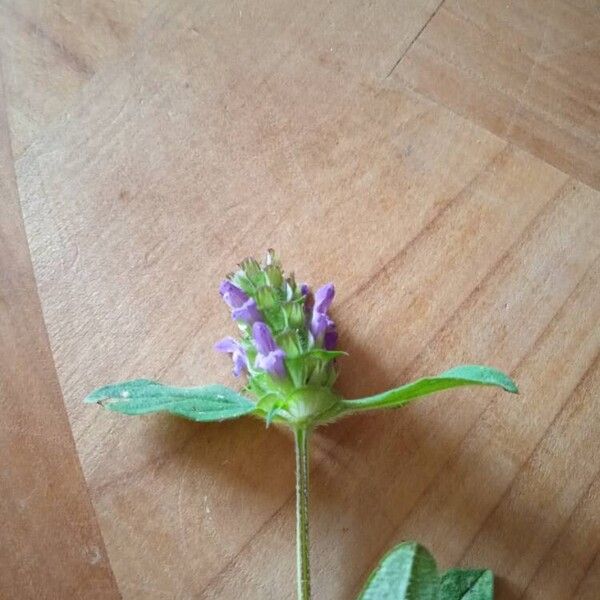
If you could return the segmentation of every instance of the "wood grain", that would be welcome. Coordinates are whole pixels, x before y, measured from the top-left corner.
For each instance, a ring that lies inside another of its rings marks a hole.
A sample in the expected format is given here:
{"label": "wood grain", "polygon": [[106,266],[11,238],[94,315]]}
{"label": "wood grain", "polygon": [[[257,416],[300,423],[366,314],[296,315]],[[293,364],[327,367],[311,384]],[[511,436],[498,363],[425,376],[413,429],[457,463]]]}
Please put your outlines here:
{"label": "wood grain", "polygon": [[38,298],[16,190],[1,77],[0,78],[0,186],[2,201],[0,208],[0,415],[0,528],[3,534],[0,549],[0,597],[26,599],[78,597],[102,600],[120,597],[108,562],[104,545],[75,450],[54,366]]}
{"label": "wood grain", "polygon": [[381,554],[399,539],[414,538],[427,544],[442,564],[489,565],[498,575],[499,599],[593,597],[599,574],[598,469],[600,310],[600,228],[597,11],[593,3],[548,2],[541,17],[534,3],[466,2],[204,3],[178,2],[4,3],[1,9],[9,123],[16,150],[14,166],[38,289],[75,444],[120,593],[128,599],[293,597],[293,448],[287,433],[249,421],[202,426],[166,417],[131,419],[81,405],[85,392],[107,381],[146,376],[182,384],[218,381],[238,385],[211,344],[232,329],[216,292],[220,277],[244,256],[275,247],[301,278],[318,284],[334,279],[338,292],[335,309],[346,351],[340,388],[348,396],[364,395],[461,362],[485,362],[511,372],[523,391],[517,399],[488,391],[446,393],[393,414],[357,417],[319,431],[312,448],[314,585],[316,598],[352,598]]}

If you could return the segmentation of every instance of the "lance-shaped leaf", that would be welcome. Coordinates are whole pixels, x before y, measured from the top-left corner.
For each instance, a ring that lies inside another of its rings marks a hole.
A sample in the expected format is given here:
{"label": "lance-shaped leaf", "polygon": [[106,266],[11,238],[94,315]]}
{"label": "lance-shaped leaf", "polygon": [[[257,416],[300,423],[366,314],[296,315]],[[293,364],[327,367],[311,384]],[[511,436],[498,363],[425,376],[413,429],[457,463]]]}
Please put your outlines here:
{"label": "lance-shaped leaf", "polygon": [[110,410],[129,415],[139,415],[158,412],[165,412],[183,417],[195,421],[219,421],[236,418],[252,412],[256,407],[249,399],[222,385],[210,385],[202,387],[172,387],[149,380],[139,379],[105,386],[95,390],[85,398],[85,402],[99,404]]}
{"label": "lance-shaped leaf", "polygon": [[383,408],[395,408],[400,407],[419,397],[455,387],[470,385],[497,386],[511,393],[518,393],[517,387],[510,377],[494,368],[477,365],[465,365],[455,367],[436,376],[426,377],[397,388],[372,396],[356,400],[343,400],[343,408],[345,412],[350,412]]}
{"label": "lance-shaped leaf", "polygon": [[440,600],[493,600],[494,594],[494,582],[493,573],[489,570],[476,569],[472,570],[456,569],[449,569],[442,575],[440,589]]}
{"label": "lance-shaped leaf", "polygon": [[376,568],[371,574],[363,590],[357,600],[438,600],[439,580],[435,561],[429,552],[422,546],[414,542],[405,542],[395,547],[384,557]]}

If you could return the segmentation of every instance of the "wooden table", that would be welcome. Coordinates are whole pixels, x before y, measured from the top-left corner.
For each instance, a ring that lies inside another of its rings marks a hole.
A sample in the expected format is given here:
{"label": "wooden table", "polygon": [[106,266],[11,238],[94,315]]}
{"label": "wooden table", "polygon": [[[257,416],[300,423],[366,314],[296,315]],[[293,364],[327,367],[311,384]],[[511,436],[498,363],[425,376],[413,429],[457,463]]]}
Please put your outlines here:
{"label": "wooden table", "polygon": [[21,599],[274,599],[294,597],[293,448],[287,433],[251,420],[203,426],[167,417],[127,418],[81,404],[86,391],[106,382],[143,376],[180,384],[219,382],[236,385],[226,360],[212,352],[213,341],[234,330],[216,292],[220,278],[242,258],[273,246],[302,279],[317,283],[336,281],[335,313],[346,350],[340,389],[351,398],[460,363],[483,362],[509,371],[523,390],[518,398],[487,390],[442,394],[395,413],[357,417],[318,431],[312,454],[312,545],[315,599],[352,599],[380,555],[400,539],[418,539],[430,548],[442,565],[484,565],[497,572],[498,598],[598,599],[600,584],[600,285],[600,4],[595,0],[364,2],[252,2],[8,0],[0,4],[3,95],[0,100],[1,246],[0,598]]}

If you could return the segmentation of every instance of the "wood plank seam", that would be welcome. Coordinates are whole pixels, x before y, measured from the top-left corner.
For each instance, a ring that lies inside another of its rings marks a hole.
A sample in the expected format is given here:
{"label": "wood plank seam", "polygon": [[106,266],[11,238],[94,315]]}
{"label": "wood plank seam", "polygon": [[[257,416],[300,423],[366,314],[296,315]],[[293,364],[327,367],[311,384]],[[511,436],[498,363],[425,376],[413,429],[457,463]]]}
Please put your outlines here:
{"label": "wood plank seam", "polygon": [[[583,181],[574,174],[566,171],[556,164],[549,161],[540,155],[533,153],[532,150],[522,143],[517,139],[507,139],[503,137],[489,128],[483,123],[467,117],[448,104],[432,97],[420,91],[407,81],[403,81],[403,87],[418,96],[432,102],[450,112],[459,118],[471,123],[483,129],[490,134],[501,139],[516,148],[539,161],[549,166],[568,177],[577,182],[596,191],[600,191],[600,189],[588,182]],[[562,128],[556,124],[557,129]]]}
{"label": "wood plank seam", "polygon": [[446,0],[441,0],[437,6],[429,17],[425,22],[421,28],[413,38],[389,71],[384,78],[385,79],[389,78],[395,70],[400,64],[405,55],[410,51],[414,44],[428,26],[432,20],[436,15]]}
{"label": "wood plank seam", "polygon": [[[68,469],[64,474],[55,473],[65,478],[72,473],[82,488],[71,492],[83,492],[74,505],[70,498],[62,498],[63,503],[79,510],[73,516],[73,529],[77,528],[78,540],[66,540],[67,530],[54,531],[50,542],[43,542],[48,532],[35,532],[35,541],[28,539],[28,535],[34,532],[22,530],[25,524],[28,528],[40,518],[40,511],[57,511],[52,486],[57,487],[55,480],[46,481],[48,487],[43,501],[50,505],[41,509],[38,499],[29,509],[33,516],[14,515],[14,523],[4,523],[4,532],[8,538],[12,524],[22,528],[16,539],[25,545],[20,553],[28,560],[22,571],[11,573],[11,578],[25,577],[19,591],[23,599],[29,591],[39,596],[39,591],[44,590],[48,593],[58,585],[65,593],[77,582],[82,591],[92,584],[97,585],[97,591],[104,598],[115,598],[120,597],[79,458],[63,400],[44,320],[20,206],[18,189],[14,172],[14,161],[7,114],[4,81],[3,57],[0,53],[0,127],[5,137],[5,146],[0,160],[6,160],[11,181],[5,183],[8,197],[4,198],[6,210],[3,216],[9,218],[2,224],[7,226],[7,236],[16,231],[17,239],[8,240],[7,244],[17,247],[16,252],[10,251],[3,259],[15,261],[12,265],[16,282],[9,280],[5,299],[0,302],[10,318],[11,305],[18,300],[23,301],[29,300],[41,325],[41,333],[37,331],[34,323],[28,323],[32,330],[21,334],[15,342],[13,349],[16,356],[18,346],[26,341],[27,334],[40,345],[31,349],[38,352],[33,358],[34,362],[44,363],[40,370],[33,373],[33,377],[41,377],[45,374],[54,380],[45,382],[44,387],[51,396],[56,390],[58,409],[61,413],[59,419],[64,425],[64,433],[60,434],[38,429],[15,430],[19,434],[44,440],[44,461],[57,460],[57,449],[70,452],[73,462],[60,467]],[[44,561],[46,556],[40,557],[34,554],[45,547],[62,556],[61,564],[65,572],[53,573],[53,581],[48,581]],[[67,546],[76,541],[93,543],[82,556],[75,558],[75,548]],[[87,575],[89,581],[64,581],[69,572],[73,577]],[[31,414],[25,411],[23,418],[28,427],[32,421]],[[19,548],[7,548],[14,557],[19,556]],[[4,433],[15,433],[14,427],[3,428]],[[46,522],[49,526],[61,525],[48,518]],[[13,230],[8,221],[13,218],[16,226]],[[6,468],[6,477],[15,476],[10,470]],[[17,311],[26,311],[22,304],[17,307]],[[38,578],[34,578],[30,571],[34,568]],[[9,327],[8,336],[16,333]],[[20,509],[28,510],[26,502]],[[20,286],[17,290],[12,289],[15,284]],[[5,563],[3,568],[9,568],[9,564]],[[19,258],[24,263],[18,264]]]}
{"label": "wood plank seam", "polygon": [[[488,85],[487,81],[479,72],[456,61],[425,40],[420,40],[420,43],[445,63],[457,69],[466,73],[480,84]],[[506,139],[507,131],[501,135],[491,130],[484,124],[474,118],[462,115],[449,106],[444,103],[439,105],[441,105],[454,112],[460,117],[473,123],[506,141],[513,142],[513,139]],[[556,121],[555,115],[542,107],[537,106],[537,110],[549,120],[559,130],[569,134],[569,130]],[[502,93],[515,102],[518,108],[522,109],[523,89],[517,93],[509,89],[503,88]],[[482,32],[486,32],[476,23],[469,17],[461,13],[461,18],[468,23]],[[536,53],[534,56],[528,55],[532,63],[532,67],[544,60],[544,58]],[[541,156],[532,153],[530,149],[523,148],[523,150],[530,153],[538,159],[552,166],[555,166]],[[439,101],[424,93],[413,90],[416,93],[439,104]],[[532,69],[531,67],[528,74],[528,80],[527,85],[531,85]],[[457,17],[457,15],[445,7],[443,8],[452,16]],[[577,177],[569,173],[564,173],[576,179]],[[404,83],[409,84],[401,78]]]}

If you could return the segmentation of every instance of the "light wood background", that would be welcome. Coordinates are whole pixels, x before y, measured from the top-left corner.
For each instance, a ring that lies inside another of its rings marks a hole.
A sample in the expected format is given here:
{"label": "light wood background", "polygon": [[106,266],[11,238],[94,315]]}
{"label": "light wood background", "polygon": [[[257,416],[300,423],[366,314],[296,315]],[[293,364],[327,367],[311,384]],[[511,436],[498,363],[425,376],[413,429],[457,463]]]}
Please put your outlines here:
{"label": "light wood background", "polygon": [[81,404],[86,391],[106,382],[143,376],[181,384],[233,381],[226,360],[212,352],[213,341],[234,330],[216,292],[221,276],[244,257],[274,247],[303,281],[337,283],[335,311],[347,357],[339,388],[351,398],[464,362],[484,362],[509,371],[523,390],[519,397],[482,390],[441,394],[398,412],[352,418],[318,432],[312,457],[312,558],[316,599],[352,599],[382,552],[401,539],[418,539],[429,547],[442,565],[488,566],[497,573],[498,598],[596,599],[600,598],[600,326],[600,5],[597,0],[481,0],[213,2],[138,0],[0,1],[2,86],[0,105],[1,247],[0,597],[10,599],[292,599],[294,587],[293,455],[289,435],[251,420],[203,426],[167,417],[127,418]]}

